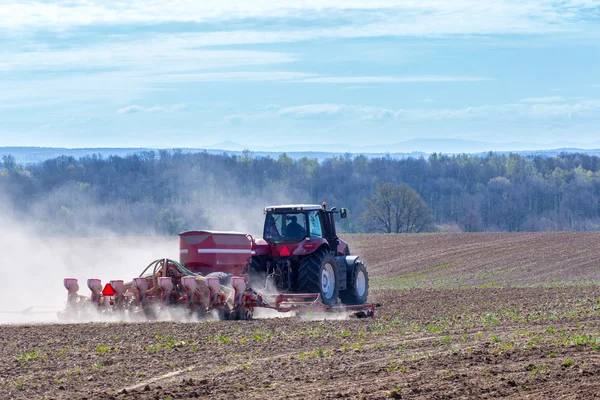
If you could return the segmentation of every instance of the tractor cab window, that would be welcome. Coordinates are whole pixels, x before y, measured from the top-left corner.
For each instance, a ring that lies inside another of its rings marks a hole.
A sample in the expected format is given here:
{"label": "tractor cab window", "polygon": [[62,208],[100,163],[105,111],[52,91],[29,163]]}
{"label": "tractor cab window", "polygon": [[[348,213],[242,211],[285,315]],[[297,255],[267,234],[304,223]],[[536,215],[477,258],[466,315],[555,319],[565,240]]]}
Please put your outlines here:
{"label": "tractor cab window", "polygon": [[281,243],[286,242],[296,242],[306,237],[307,229],[307,224],[306,215],[303,213],[267,213],[264,231],[264,238],[269,241]]}
{"label": "tractor cab window", "polygon": [[312,211],[308,213],[309,230],[309,236],[312,237],[323,237],[320,217],[319,212],[315,211]]}

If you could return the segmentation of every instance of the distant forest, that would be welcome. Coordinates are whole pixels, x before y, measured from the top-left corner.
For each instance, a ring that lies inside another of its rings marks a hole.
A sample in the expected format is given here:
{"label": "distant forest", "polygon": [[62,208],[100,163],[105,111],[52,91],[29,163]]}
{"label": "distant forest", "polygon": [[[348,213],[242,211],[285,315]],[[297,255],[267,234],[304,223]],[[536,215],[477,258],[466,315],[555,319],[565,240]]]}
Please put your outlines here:
{"label": "distant forest", "polygon": [[33,221],[33,226],[43,232],[95,235],[107,232],[122,234],[174,234],[189,228],[236,230],[260,233],[263,207],[270,204],[327,202],[329,206],[346,207],[349,211],[349,218],[340,222],[343,232],[364,232],[370,229],[363,216],[367,199],[374,195],[378,183],[406,184],[420,195],[429,209],[434,224],[431,229],[446,231],[511,231],[600,230],[600,158],[583,154],[563,154],[553,157],[525,157],[515,154],[460,155],[452,156],[434,154],[426,158],[394,159],[390,157],[373,158],[351,155],[329,158],[323,161],[309,158],[294,160],[284,154],[277,158],[259,157],[248,151],[240,155],[221,155],[162,150],[142,152],[124,157],[112,156],[58,157],[25,167],[17,164],[12,156],[4,156],[0,167],[0,200],[21,220]]}

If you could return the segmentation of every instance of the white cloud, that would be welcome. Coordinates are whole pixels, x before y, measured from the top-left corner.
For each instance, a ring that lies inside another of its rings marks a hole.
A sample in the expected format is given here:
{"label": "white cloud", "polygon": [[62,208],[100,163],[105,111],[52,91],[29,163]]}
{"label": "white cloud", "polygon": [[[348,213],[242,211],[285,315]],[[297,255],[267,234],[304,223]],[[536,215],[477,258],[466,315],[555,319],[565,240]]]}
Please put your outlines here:
{"label": "white cloud", "polygon": [[366,4],[361,1],[349,0],[342,2],[335,0],[306,1],[286,0],[249,2],[225,0],[147,0],[133,0],[126,2],[114,0],[57,0],[51,3],[27,0],[9,0],[0,6],[0,22],[5,26],[15,27],[22,25],[72,26],[77,25],[121,23],[127,24],[132,23],[193,22],[209,22],[225,20],[235,20],[253,18],[282,18],[296,15],[303,12],[312,13],[324,10],[342,10],[355,9],[364,10],[396,7],[397,1],[371,1]]}
{"label": "white cloud", "polygon": [[361,105],[331,104],[324,103],[326,104],[313,104],[288,107],[280,109],[277,113],[279,116],[304,117],[327,116],[344,113],[345,114],[358,116],[361,120],[375,120],[393,117],[394,111],[386,108]]}
{"label": "white cloud", "polygon": [[0,71],[71,71],[108,68],[134,69],[139,72],[169,72],[220,69],[229,67],[267,65],[294,62],[296,57],[285,53],[239,50],[201,50],[196,47],[194,41],[177,40],[171,41],[165,38],[152,40],[138,40],[125,43],[110,43],[82,48],[73,48],[66,50],[37,49],[33,51],[13,52],[0,53]]}
{"label": "white cloud", "polygon": [[115,113],[122,114],[132,114],[144,112],[147,113],[170,113],[183,110],[188,106],[184,104],[175,104],[168,106],[162,106],[144,107],[137,105],[132,105],[118,109]]}
{"label": "white cloud", "polygon": [[544,97],[537,97],[525,98],[518,101],[521,103],[553,103],[564,102],[565,100],[566,99],[560,96],[546,96]]}
{"label": "white cloud", "polygon": [[[531,103],[525,102],[476,106],[453,109],[448,108],[434,109],[417,108],[407,109],[393,109],[361,105],[333,104],[309,104],[283,108],[278,111],[277,115],[284,117],[308,118],[322,116],[343,115],[350,118],[354,117],[361,120],[379,120],[392,118],[406,120],[438,120],[483,118],[492,120],[505,119],[538,119],[561,118],[571,118],[575,116],[585,118],[594,117],[600,110],[600,100],[579,99],[575,101],[561,103],[555,102],[545,102]],[[259,115],[259,117],[266,117],[263,113]]]}
{"label": "white cloud", "polygon": [[559,103],[560,102],[516,103],[511,103],[496,105],[487,105],[468,107],[456,109],[405,109],[397,110],[394,115],[395,118],[412,119],[456,119],[483,118],[492,120],[505,119],[538,119],[561,118],[571,118],[575,116],[585,118],[593,118],[600,110],[600,100],[579,99],[575,101]]}
{"label": "white cloud", "polygon": [[281,108],[282,107],[276,104],[266,104],[264,105],[260,105],[255,108],[255,110],[260,111],[276,110]]}
{"label": "white cloud", "polygon": [[[370,1],[352,0],[267,0],[246,2],[230,0],[132,0],[125,2],[114,0],[56,0],[52,2],[44,2],[33,0],[5,0],[0,6],[0,26],[6,29],[29,29],[50,28],[62,30],[77,26],[121,24],[159,24],[173,22],[190,22],[203,23],[234,22],[247,19],[280,20],[285,18],[304,19],[313,21],[324,20],[330,27],[335,20],[339,26],[321,31],[321,35],[330,36],[357,37],[395,35],[412,35],[518,33],[531,33],[585,30],[575,24],[595,13],[599,4],[597,0],[579,1],[530,0],[522,3],[506,0],[483,2],[476,0],[457,0],[453,1],[431,0],[374,0]],[[313,35],[318,34],[319,30],[313,30]]]}
{"label": "white cloud", "polygon": [[[62,48],[57,49],[44,46],[26,47],[18,52],[3,51],[0,43],[0,75],[7,78],[0,81],[0,108],[5,108],[46,106],[51,103],[64,104],[74,101],[96,101],[100,99],[118,104],[126,103],[151,91],[164,90],[165,86],[156,84],[201,81],[265,81],[302,79],[315,76],[314,74],[282,71],[259,71],[233,72],[241,67],[251,69],[293,62],[295,57],[287,53],[263,51],[239,50],[204,50],[196,46],[195,37],[185,38],[168,37],[93,45],[84,47]],[[19,74],[30,73],[37,74],[34,79],[26,78],[9,79],[11,73]]]}
{"label": "white cloud", "polygon": [[350,77],[320,77],[304,79],[300,82],[313,83],[393,83],[406,83],[451,82],[472,82],[485,80],[488,78],[460,76],[364,76]]}
{"label": "white cloud", "polygon": [[235,82],[250,81],[262,82],[271,81],[292,81],[311,76],[315,76],[315,74],[303,73],[287,71],[245,71],[243,72],[222,72],[200,73],[191,73],[169,74],[157,75],[150,78],[154,81],[183,82],[228,82],[237,81]]}
{"label": "white cloud", "polygon": [[144,111],[144,108],[140,106],[136,105],[129,105],[131,106],[124,107],[117,110],[116,113],[121,114],[133,114],[138,113]]}
{"label": "white cloud", "polygon": [[187,104],[172,104],[174,105],[166,106],[157,106],[151,107],[146,109],[146,112],[153,113],[168,113],[180,111],[184,110],[187,108]]}
{"label": "white cloud", "polygon": [[278,114],[282,116],[299,116],[322,115],[329,115],[338,113],[348,106],[339,104],[311,104],[307,105],[303,105],[299,106],[287,107],[283,108],[278,111]]}
{"label": "white cloud", "polygon": [[226,123],[233,125],[237,125],[249,119],[246,115],[239,114],[235,114],[237,115],[228,115],[224,117]]}
{"label": "white cloud", "polygon": [[[48,107],[62,108],[66,105],[75,105],[79,109],[85,108],[87,104],[100,101],[108,104],[112,104],[115,108],[124,103],[133,102],[137,98],[157,89],[150,86],[141,81],[138,76],[133,75],[129,72],[103,72],[92,74],[78,74],[56,77],[51,75],[41,79],[4,81],[0,93],[0,109],[7,109],[30,108],[39,110]],[[97,105],[93,108],[97,111]]]}
{"label": "white cloud", "polygon": [[[448,35],[558,32],[572,29],[577,18],[598,2],[538,0],[516,3],[506,0],[483,2],[476,0],[443,1],[439,0],[375,0],[367,2],[356,0],[289,0],[244,2],[229,0],[133,0],[125,2],[114,0],[5,0],[0,3],[0,42],[4,39],[1,34],[13,33],[18,40],[13,42],[5,40],[0,45],[0,73],[68,72],[72,74],[68,80],[57,74],[44,75],[39,81],[23,81],[13,86],[14,90],[0,91],[0,108],[14,107],[21,102],[31,104],[52,101],[60,103],[59,96],[69,99],[115,98],[115,104],[127,104],[148,91],[166,88],[163,83],[242,81],[302,81],[307,83],[356,84],[438,82],[472,82],[487,79],[476,76],[327,76],[296,71],[267,71],[300,60],[296,55],[280,51],[224,50],[208,50],[207,46],[292,42],[323,38],[354,38],[388,36],[427,36]],[[112,27],[121,24],[126,26],[161,24],[171,22],[207,22],[231,30],[188,33],[147,33],[139,33],[133,28],[126,34],[116,34]],[[27,36],[41,29],[51,29],[61,33],[61,47],[53,47],[37,42],[43,35]],[[69,29],[81,26],[93,26],[92,30],[86,33],[93,41],[80,41],[78,32]],[[282,29],[284,18],[293,18],[299,22]],[[257,21],[255,30],[248,30],[245,19]],[[310,28],[298,28],[304,20]],[[261,31],[261,21],[266,22]],[[579,31],[586,30],[578,24]]]}
{"label": "white cloud", "polygon": [[63,122],[64,125],[82,125],[90,123],[93,120],[90,118],[80,118],[68,117],[70,118],[66,118]]}

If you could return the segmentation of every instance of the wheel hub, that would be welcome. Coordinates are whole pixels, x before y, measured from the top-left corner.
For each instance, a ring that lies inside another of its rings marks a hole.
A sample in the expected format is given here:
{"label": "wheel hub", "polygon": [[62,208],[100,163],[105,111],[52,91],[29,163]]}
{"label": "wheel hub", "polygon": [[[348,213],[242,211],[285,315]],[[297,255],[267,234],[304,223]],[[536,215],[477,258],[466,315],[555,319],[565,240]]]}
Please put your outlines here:
{"label": "wheel hub", "polygon": [[356,277],[356,289],[358,296],[362,297],[365,293],[366,289],[366,279],[363,270],[359,271]]}
{"label": "wheel hub", "polygon": [[334,293],[335,285],[335,275],[332,264],[327,263],[323,267],[321,274],[321,291],[323,296],[327,299],[331,299]]}

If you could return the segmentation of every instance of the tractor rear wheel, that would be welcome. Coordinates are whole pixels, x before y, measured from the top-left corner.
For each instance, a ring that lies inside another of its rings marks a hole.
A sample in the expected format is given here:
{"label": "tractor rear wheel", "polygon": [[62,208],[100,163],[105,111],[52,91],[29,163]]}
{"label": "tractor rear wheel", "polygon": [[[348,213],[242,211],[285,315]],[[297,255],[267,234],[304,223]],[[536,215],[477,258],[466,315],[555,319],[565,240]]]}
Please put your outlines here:
{"label": "tractor rear wheel", "polygon": [[322,248],[307,256],[300,261],[298,276],[298,293],[320,293],[322,302],[329,306],[334,306],[337,302],[339,291],[338,269],[333,256],[328,250]]}
{"label": "tractor rear wheel", "polygon": [[363,304],[367,301],[369,285],[369,279],[367,270],[362,260],[358,259],[355,262],[354,267],[351,273],[348,277],[347,285],[347,289],[341,292],[340,296],[343,304],[350,305],[359,305]]}

